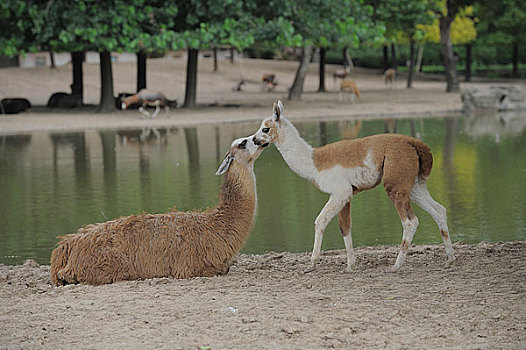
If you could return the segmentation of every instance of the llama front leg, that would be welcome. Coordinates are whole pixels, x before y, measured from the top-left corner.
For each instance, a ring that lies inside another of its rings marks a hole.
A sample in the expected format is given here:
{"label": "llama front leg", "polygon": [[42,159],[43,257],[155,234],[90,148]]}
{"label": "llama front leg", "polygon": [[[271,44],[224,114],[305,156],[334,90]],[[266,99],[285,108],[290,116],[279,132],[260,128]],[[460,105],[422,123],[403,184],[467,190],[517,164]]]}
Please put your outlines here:
{"label": "llama front leg", "polygon": [[155,103],[155,106],[156,108],[152,116],[152,119],[156,117],[160,111],[160,102],[158,99]]}
{"label": "llama front leg", "polygon": [[145,105],[143,104],[144,105],[140,107],[139,110],[143,116],[144,117],[149,117],[150,115],[150,113],[145,109]]}
{"label": "llama front leg", "polygon": [[348,200],[349,196],[341,197],[337,197],[332,195],[327,202],[318,216],[315,221],[315,237],[312,255],[311,256],[311,262],[307,270],[304,271],[304,273],[310,272],[314,270],[320,255],[322,242],[324,231],[326,227],[332,218],[344,207]]}

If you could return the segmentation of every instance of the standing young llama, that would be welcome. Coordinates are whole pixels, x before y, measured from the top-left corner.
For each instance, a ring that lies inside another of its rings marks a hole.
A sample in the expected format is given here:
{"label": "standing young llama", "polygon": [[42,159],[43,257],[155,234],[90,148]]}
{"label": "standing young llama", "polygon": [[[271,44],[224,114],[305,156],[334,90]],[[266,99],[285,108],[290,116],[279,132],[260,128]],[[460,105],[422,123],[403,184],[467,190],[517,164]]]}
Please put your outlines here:
{"label": "standing young llama", "polygon": [[383,180],[386,193],[393,202],[402,222],[403,230],[403,239],[393,270],[398,270],[403,264],[419,222],[410,205],[410,201],[415,202],[432,216],[439,227],[449,261],[453,261],[455,257],[449,234],[445,208],[431,197],[426,186],[426,180],[430,175],[433,159],[429,148],[424,142],[408,136],[393,134],[381,134],[353,140],[344,140],[314,149],[304,141],[295,127],[283,116],[283,105],[279,100],[273,109],[273,115],[263,120],[260,128],[256,133],[253,140],[256,145],[274,143],[291,169],[299,175],[311,181],[322,191],[328,193],[330,197],[315,221],[315,240],[310,265],[306,272],[313,271],[319,258],[324,230],[332,218],[338,213],[340,230],[343,236],[347,254],[347,272],[354,267],[356,259],[352,246],[351,223],[351,200],[354,194],[376,187]]}
{"label": "standing young llama", "polygon": [[77,233],[60,237],[58,246],[51,254],[51,280],[54,285],[61,285],[79,283],[98,285],[120,281],[172,276],[176,278],[207,277],[227,273],[233,257],[237,254],[248,237],[254,222],[256,207],[256,182],[253,170],[254,161],[258,158],[264,146],[255,146],[252,136],[235,140],[216,174],[226,173],[217,205],[203,212],[184,212],[170,211],[164,214],[141,214],[124,217],[103,223],[94,224],[83,227]]}

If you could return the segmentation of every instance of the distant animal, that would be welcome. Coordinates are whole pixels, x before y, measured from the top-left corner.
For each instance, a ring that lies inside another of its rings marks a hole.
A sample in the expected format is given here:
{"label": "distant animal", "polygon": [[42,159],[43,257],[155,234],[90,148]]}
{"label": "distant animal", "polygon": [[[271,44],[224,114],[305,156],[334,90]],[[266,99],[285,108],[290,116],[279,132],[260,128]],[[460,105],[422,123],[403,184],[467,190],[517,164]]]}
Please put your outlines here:
{"label": "distant animal", "polygon": [[[133,95],[126,97],[122,99],[122,109],[124,110],[128,108],[133,104],[140,104],[139,111],[146,117],[155,118],[160,111],[160,107],[163,107],[167,115],[169,111],[169,108],[166,97],[162,92],[158,92],[152,91],[146,89],[142,89],[137,93]],[[148,106],[154,106],[155,110],[153,114],[150,114],[145,108]]]}
{"label": "distant animal", "polygon": [[262,89],[265,89],[269,92],[273,91],[276,85],[277,86],[278,84],[275,74],[265,73],[262,77]]}
{"label": "distant animal", "polygon": [[392,87],[393,82],[396,81],[396,70],[392,69],[387,69],[384,73],[384,81],[385,85],[389,85],[388,84]]}
{"label": "distant animal", "polygon": [[31,108],[31,104],[30,103],[27,99],[23,98],[5,98],[0,101],[0,114],[17,114]]}
{"label": "distant animal", "polygon": [[49,108],[75,108],[80,106],[79,99],[77,96],[63,92],[59,92],[52,94],[48,101],[47,106]]}
{"label": "distant animal", "polygon": [[350,68],[349,66],[345,66],[344,69],[340,69],[333,72],[333,82],[335,86],[336,84],[337,79],[344,79],[348,76],[350,75]]}
{"label": "distant animal", "polygon": [[290,168],[300,176],[312,181],[321,191],[330,194],[330,198],[321,211],[315,221],[315,237],[310,266],[305,272],[313,271],[320,256],[322,240],[325,229],[332,218],[337,214],[347,253],[347,271],[351,270],[356,260],[352,244],[351,225],[351,201],[354,195],[360,192],[374,188],[382,182],[389,198],[393,201],[403,226],[403,238],[393,271],[398,271],[405,261],[406,255],[418,226],[419,222],[409,203],[414,202],[431,215],[439,227],[449,262],[455,259],[447,224],[446,209],[432,198],[426,186],[426,182],[431,172],[433,160],[429,147],[422,140],[399,134],[382,134],[351,140],[344,140],[313,149],[300,135],[298,131],[283,115],[283,104],[279,101],[273,108],[273,115],[264,119],[259,129],[254,136],[254,144],[259,145],[274,143]]}
{"label": "distant animal", "polygon": [[[120,93],[119,93],[117,97],[114,97],[115,105],[116,108],[118,109],[122,109],[123,105],[123,99],[134,95],[136,93],[122,92]],[[137,109],[143,105],[139,103],[133,103],[128,106],[127,105],[127,109]]]}
{"label": "distant animal", "polygon": [[242,80],[239,80],[237,84],[231,89],[234,91],[242,91],[242,86],[246,84],[246,81],[244,79],[240,79]]}
{"label": "distant animal", "polygon": [[119,281],[164,277],[186,278],[199,277],[209,277],[228,273],[233,257],[237,254],[248,237],[254,222],[256,210],[256,180],[252,166],[266,145],[256,146],[251,136],[235,140],[215,175],[226,174],[217,205],[203,212],[179,212],[174,209],[164,214],[138,214],[82,227],[77,233],[59,237],[60,241],[51,256],[51,280],[54,285],[61,285],[81,283],[95,285],[107,284]]}
{"label": "distant animal", "polygon": [[345,79],[341,82],[340,87],[340,101],[342,101],[343,100],[345,91],[348,91],[350,95],[351,101],[353,104],[356,96],[359,100],[361,97],[361,95],[359,90],[355,82],[350,80]]}

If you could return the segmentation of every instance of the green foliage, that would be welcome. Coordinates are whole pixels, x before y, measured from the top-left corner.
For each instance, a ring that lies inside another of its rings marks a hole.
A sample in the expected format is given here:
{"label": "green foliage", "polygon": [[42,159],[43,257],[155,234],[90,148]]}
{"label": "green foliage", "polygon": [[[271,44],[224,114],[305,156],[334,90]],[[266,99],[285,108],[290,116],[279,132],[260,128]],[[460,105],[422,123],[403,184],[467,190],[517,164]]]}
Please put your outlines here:
{"label": "green foliage", "polygon": [[[387,35],[390,40],[394,42],[407,41],[406,37],[417,41],[422,39],[424,35],[421,25],[426,25],[431,24],[434,18],[434,13],[437,9],[436,3],[430,1],[412,0],[401,1],[395,0],[383,0],[378,7],[376,13],[379,19],[386,23],[387,30]],[[400,35],[401,32],[405,35]]]}
{"label": "green foliage", "polygon": [[479,31],[484,38],[487,44],[494,45],[505,45],[513,43],[526,43],[526,31],[523,29],[526,22],[526,2],[519,0],[505,0],[496,2],[486,0],[482,0],[477,3],[476,10],[481,20],[479,27]]}
{"label": "green foliage", "polygon": [[9,1],[0,1],[0,55],[5,55],[11,57],[16,56],[17,54],[36,49],[35,40],[35,33],[31,25],[31,19],[35,17],[38,11],[34,3],[21,0],[13,0]]}
{"label": "green foliage", "polygon": [[168,1],[152,1],[138,0],[128,1],[120,0],[108,1],[86,0],[58,0],[48,3],[45,9],[40,9],[40,16],[35,22],[35,30],[39,33],[38,40],[41,44],[55,51],[79,51],[83,50],[108,51],[124,51],[137,52],[166,51],[174,34],[166,30],[174,24],[174,18],[177,13],[177,7]]}

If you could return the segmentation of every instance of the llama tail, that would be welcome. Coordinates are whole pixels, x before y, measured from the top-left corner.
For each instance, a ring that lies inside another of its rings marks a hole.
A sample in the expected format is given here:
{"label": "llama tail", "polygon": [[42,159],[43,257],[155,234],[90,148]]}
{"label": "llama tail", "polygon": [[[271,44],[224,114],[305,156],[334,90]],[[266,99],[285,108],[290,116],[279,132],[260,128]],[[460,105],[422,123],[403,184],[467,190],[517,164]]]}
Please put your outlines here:
{"label": "llama tail", "polygon": [[420,140],[414,138],[412,144],[415,149],[417,153],[419,158],[419,162],[420,176],[424,179],[429,178],[433,164],[433,159],[430,148],[427,144]]}
{"label": "llama tail", "polygon": [[74,278],[72,279],[68,278],[66,273],[65,273],[69,258],[70,252],[70,244],[67,238],[69,236],[59,236],[60,241],[59,244],[53,251],[51,255],[51,281],[53,285],[57,286],[75,283]]}

